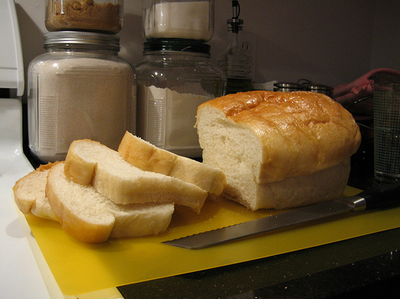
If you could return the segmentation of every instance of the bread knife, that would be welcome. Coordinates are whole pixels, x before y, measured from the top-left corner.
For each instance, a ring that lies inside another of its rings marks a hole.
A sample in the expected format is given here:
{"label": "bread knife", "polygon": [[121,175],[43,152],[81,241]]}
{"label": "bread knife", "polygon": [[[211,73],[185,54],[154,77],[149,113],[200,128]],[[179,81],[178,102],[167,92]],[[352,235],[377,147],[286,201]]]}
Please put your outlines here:
{"label": "bread knife", "polygon": [[354,196],[340,198],[319,203],[295,209],[290,211],[267,217],[209,231],[163,242],[165,244],[190,249],[200,249],[250,236],[275,230],[315,220],[320,219],[350,211],[358,212],[364,210],[369,210],[383,208],[388,208],[393,206],[400,205],[400,181],[392,184],[378,185],[373,187]]}

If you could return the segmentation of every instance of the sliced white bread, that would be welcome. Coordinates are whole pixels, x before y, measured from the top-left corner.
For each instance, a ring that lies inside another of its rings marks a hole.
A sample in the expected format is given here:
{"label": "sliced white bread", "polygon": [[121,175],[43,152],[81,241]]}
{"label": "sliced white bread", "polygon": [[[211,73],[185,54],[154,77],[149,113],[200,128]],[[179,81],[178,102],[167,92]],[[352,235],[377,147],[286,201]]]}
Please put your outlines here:
{"label": "sliced white bread", "polygon": [[223,171],[219,169],[197,161],[181,156],[175,154],[166,150],[159,148],[144,140],[128,132],[126,132],[119,146],[118,151],[124,159],[133,165],[143,170],[155,172],[171,176],[196,185],[210,193],[216,195],[220,195],[226,185],[226,177]]}
{"label": "sliced white bread", "polygon": [[91,184],[99,193],[115,202],[119,204],[144,203],[152,202],[163,203],[172,203],[187,206],[199,213],[203,205],[208,193],[203,189],[195,185],[176,178],[157,173],[142,170],[125,161],[119,153],[95,141],[89,140],[76,140],[70,146],[65,163],[65,174],[75,182],[84,185]]}
{"label": "sliced white bread", "polygon": [[75,183],[65,176],[64,171],[64,163],[59,163],[51,168],[47,177],[46,194],[49,200],[50,204],[62,227],[65,231],[80,241],[91,243],[103,242],[110,238],[133,237],[149,235],[155,235],[164,232],[170,223],[174,208],[174,204],[133,204],[125,205],[117,204],[98,193],[91,185],[83,185]]}
{"label": "sliced white bread", "polygon": [[45,188],[48,174],[49,170],[53,165],[52,163],[47,163],[49,164],[39,166],[37,169],[31,172],[20,179],[16,182],[13,188],[14,198],[16,203],[18,207],[22,213],[27,214],[31,213],[38,217],[58,221],[53,211],[45,194]]}
{"label": "sliced white bread", "polygon": [[204,103],[198,107],[196,124],[204,163],[223,170],[227,177],[228,184],[222,196],[241,203],[250,209],[255,210],[262,208],[287,208],[305,205],[341,196],[349,177],[351,155],[357,151],[361,137],[359,129],[351,114],[339,104],[323,94],[308,92],[293,92],[287,93],[264,91],[254,91],[227,95]]}

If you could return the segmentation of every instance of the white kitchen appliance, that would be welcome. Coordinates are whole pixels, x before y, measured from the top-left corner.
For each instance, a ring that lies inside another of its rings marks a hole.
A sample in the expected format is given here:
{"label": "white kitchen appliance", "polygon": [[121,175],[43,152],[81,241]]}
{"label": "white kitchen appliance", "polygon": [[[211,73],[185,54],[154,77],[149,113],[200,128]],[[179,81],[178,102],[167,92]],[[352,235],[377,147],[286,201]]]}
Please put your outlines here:
{"label": "white kitchen appliance", "polygon": [[13,0],[0,0],[0,7],[0,143],[0,268],[0,293],[2,298],[50,298],[46,285],[49,279],[53,279],[50,271],[47,274],[48,278],[44,284],[43,267],[37,266],[44,262],[36,259],[33,253],[35,246],[39,249],[26,221],[19,213],[14,202],[12,194],[12,188],[17,180],[34,169],[24,154],[23,150],[22,115],[22,105],[21,98],[24,92],[24,74],[21,44],[15,4]]}

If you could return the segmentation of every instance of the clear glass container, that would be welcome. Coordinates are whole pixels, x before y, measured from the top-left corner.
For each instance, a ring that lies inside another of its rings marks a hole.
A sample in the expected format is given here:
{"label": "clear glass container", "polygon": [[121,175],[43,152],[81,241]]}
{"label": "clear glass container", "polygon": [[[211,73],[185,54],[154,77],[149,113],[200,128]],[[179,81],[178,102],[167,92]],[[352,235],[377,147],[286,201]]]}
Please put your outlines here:
{"label": "clear glass container", "polygon": [[86,138],[98,141],[116,150],[126,130],[135,133],[136,111],[136,87],[133,68],[125,61],[118,57],[119,47],[119,38],[115,35],[86,32],[70,31],[61,31],[45,33],[45,53],[33,59],[28,68],[28,125],[29,147],[32,153],[43,162],[64,160],[70,144],[73,140]]}
{"label": "clear glass container", "polygon": [[123,4],[124,4],[123,0],[46,0],[45,26],[49,31],[72,30],[79,30],[100,32],[113,33],[117,33],[122,29],[123,21]]}
{"label": "clear glass container", "polygon": [[155,39],[189,39],[202,41],[206,42],[212,38],[214,31],[214,0],[143,0],[143,14],[142,18],[143,22],[144,37],[148,40]]}
{"label": "clear glass container", "polygon": [[224,94],[226,81],[225,76],[218,66],[210,61],[210,45],[199,43],[188,44],[187,41],[176,40],[169,41],[146,42],[144,52],[145,60],[135,67],[138,91],[137,122],[137,134],[144,139],[159,147],[184,156],[194,158],[201,158],[201,150],[199,145],[197,132],[194,126],[198,106],[204,102]]}
{"label": "clear glass container", "polygon": [[252,71],[253,61],[251,55],[242,47],[241,36],[242,32],[243,20],[239,19],[240,7],[238,1],[232,1],[233,17],[227,20],[228,26],[229,40],[226,48],[216,57],[218,64],[222,69],[226,75],[227,79],[227,88],[226,92],[227,94],[252,90]]}

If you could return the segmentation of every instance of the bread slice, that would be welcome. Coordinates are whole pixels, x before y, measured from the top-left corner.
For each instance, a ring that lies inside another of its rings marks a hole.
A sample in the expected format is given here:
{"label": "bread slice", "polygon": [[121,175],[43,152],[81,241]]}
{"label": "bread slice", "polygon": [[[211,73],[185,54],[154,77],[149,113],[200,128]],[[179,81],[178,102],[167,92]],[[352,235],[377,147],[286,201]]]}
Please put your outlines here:
{"label": "bread slice", "polygon": [[226,177],[223,171],[214,167],[208,165],[173,153],[163,149],[158,148],[150,143],[128,132],[126,132],[119,146],[118,151],[124,159],[133,165],[143,170],[160,173],[177,178],[196,185],[210,193],[216,195],[220,195],[226,185]]}
{"label": "bread slice", "polygon": [[53,211],[45,194],[45,188],[48,174],[49,170],[53,165],[53,163],[48,163],[48,164],[39,166],[37,169],[31,172],[20,179],[16,182],[13,188],[14,198],[16,203],[18,207],[22,213],[27,214],[31,213],[38,217],[58,221]]}
{"label": "bread slice", "polygon": [[155,235],[164,232],[170,223],[174,208],[174,204],[130,204],[126,205],[116,204],[100,194],[91,186],[78,184],[73,182],[64,175],[64,163],[59,163],[51,168],[48,175],[46,187],[46,195],[54,212],[65,231],[79,240],[85,242],[93,243],[106,241],[109,237],[114,238],[143,236],[148,235]]}
{"label": "bread slice", "polygon": [[346,185],[350,168],[349,160],[351,155],[357,151],[361,138],[359,129],[351,114],[339,104],[323,94],[308,92],[293,92],[287,93],[264,91],[254,91],[243,93],[232,94],[209,101],[200,105],[197,111],[197,128],[200,145],[203,150],[203,159],[204,163],[223,170],[226,174],[228,184],[222,196],[239,202],[253,210],[264,208],[286,208],[304,205],[337,197],[342,193]]}
{"label": "bread slice", "polygon": [[199,212],[207,196],[207,192],[194,184],[188,183],[176,178],[157,173],[142,170],[125,161],[119,153],[95,141],[87,140],[76,140],[70,146],[65,163],[65,174],[75,182],[81,184],[91,184],[99,193],[115,202],[119,204],[144,203],[152,202],[163,203],[172,203],[187,206],[193,209],[194,211]]}

